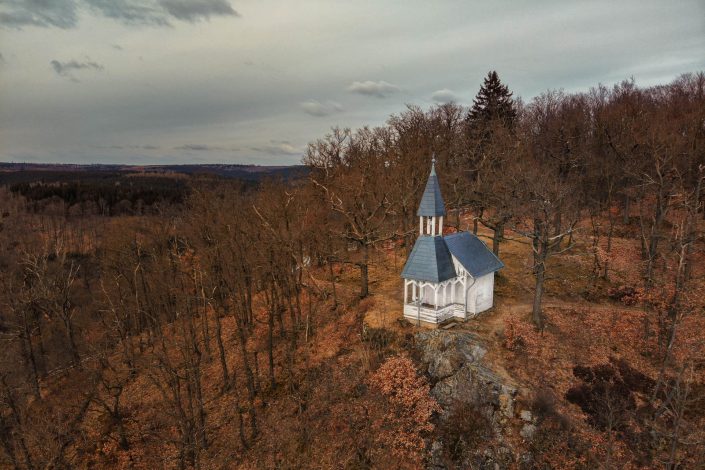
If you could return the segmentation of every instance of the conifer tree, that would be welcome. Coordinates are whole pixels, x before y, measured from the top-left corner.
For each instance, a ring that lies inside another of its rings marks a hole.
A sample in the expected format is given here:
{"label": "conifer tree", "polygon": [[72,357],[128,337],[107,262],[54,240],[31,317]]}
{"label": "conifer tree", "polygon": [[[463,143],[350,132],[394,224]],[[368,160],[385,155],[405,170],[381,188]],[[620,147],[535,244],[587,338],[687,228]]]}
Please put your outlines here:
{"label": "conifer tree", "polygon": [[[517,113],[512,95],[507,86],[501,83],[496,71],[490,71],[484,81],[466,117],[466,125],[470,154],[475,171],[472,176],[472,194],[469,198],[475,214],[473,231],[477,233],[478,222],[493,231],[493,253],[498,256],[500,244],[504,238],[505,225],[511,220],[514,206],[514,199],[512,190],[513,184],[507,174],[517,137],[513,132]],[[486,212],[487,208],[494,208]]]}
{"label": "conifer tree", "polygon": [[468,111],[467,121],[470,130],[484,135],[493,125],[500,124],[504,125],[507,129],[513,129],[516,116],[516,111],[512,97],[513,93],[509,91],[507,85],[502,84],[496,71],[490,71],[485,79],[483,84],[473,102],[472,108]]}

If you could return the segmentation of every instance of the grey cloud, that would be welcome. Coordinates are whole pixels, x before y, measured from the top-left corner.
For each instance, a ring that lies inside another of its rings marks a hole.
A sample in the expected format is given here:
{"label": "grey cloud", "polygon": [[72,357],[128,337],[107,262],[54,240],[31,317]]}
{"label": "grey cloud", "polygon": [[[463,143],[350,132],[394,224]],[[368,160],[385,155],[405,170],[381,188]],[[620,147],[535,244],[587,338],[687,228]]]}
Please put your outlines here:
{"label": "grey cloud", "polygon": [[4,12],[0,12],[0,24],[7,26],[20,28],[23,26],[33,25],[34,26],[47,26],[49,25],[36,16],[28,12],[18,11],[6,11]]}
{"label": "grey cloud", "polygon": [[217,16],[239,16],[228,0],[0,0],[0,25],[16,28],[31,26],[44,27],[73,28],[77,26],[79,9],[86,7],[90,12],[130,25],[169,26],[171,20],[194,22]]}
{"label": "grey cloud", "polygon": [[57,60],[53,60],[49,63],[57,75],[77,81],[72,72],[83,70],[88,70],[99,71],[104,69],[103,66],[95,62],[90,61],[83,62],[79,62],[75,60],[71,60],[66,62],[61,62]]}
{"label": "grey cloud", "polygon": [[160,0],[159,4],[173,17],[183,21],[193,22],[204,19],[208,19],[212,16],[239,16],[227,0]]}
{"label": "grey cloud", "polygon": [[436,91],[432,93],[431,98],[434,102],[441,103],[447,103],[451,102],[458,101],[458,98],[455,93],[451,90],[445,88]]}
{"label": "grey cloud", "polygon": [[383,98],[389,95],[400,91],[400,87],[382,80],[376,82],[374,81],[368,80],[366,81],[355,81],[348,87],[348,91],[368,96],[372,96],[380,98]]}
{"label": "grey cloud", "polygon": [[[27,155],[46,161],[126,161],[136,155],[145,161],[231,161],[279,164],[299,161],[307,143],[324,135],[332,124],[350,128],[383,125],[390,114],[402,112],[404,102],[424,106],[432,102],[432,92],[450,88],[466,103],[470,102],[488,70],[497,69],[512,91],[528,100],[549,87],[580,91],[601,82],[608,85],[633,75],[640,86],[668,82],[680,72],[705,70],[705,3],[701,0],[664,3],[658,0],[624,0],[616,10],[608,0],[585,3],[513,3],[511,13],[503,2],[489,2],[480,12],[472,3],[390,2],[388,14],[379,15],[379,4],[341,1],[322,9],[317,0],[280,4],[274,0],[251,2],[228,1],[248,22],[240,26],[233,16],[211,17],[214,26],[202,21],[197,28],[186,27],[156,0],[115,0],[116,10],[132,5],[148,6],[159,17],[184,30],[150,26],[122,28],[127,20],[113,20],[84,0],[44,0],[55,5],[76,5],[77,25],[75,30],[26,26],[23,33],[0,23],[0,49],[7,62],[0,65],[0,161]],[[87,56],[106,67],[104,72],[83,69],[72,71],[86,86],[68,86],[71,79],[54,74],[50,60],[88,62]],[[324,117],[306,114],[300,104],[312,99],[340,101],[346,111]],[[72,16],[34,7],[28,20],[46,25],[43,14],[69,21]],[[0,0],[0,14],[30,7],[29,0]],[[174,150],[183,144],[204,144],[224,150]],[[128,149],[126,145],[159,144],[160,150]],[[125,148],[98,150],[90,146],[114,144]],[[110,48],[113,43],[125,47],[122,53]]]}
{"label": "grey cloud", "polygon": [[296,155],[300,155],[304,152],[287,141],[275,140],[270,140],[269,143],[257,146],[250,147],[250,150],[261,153],[271,155],[284,155],[289,156]]}
{"label": "grey cloud", "polygon": [[122,150],[126,149],[135,150],[157,150],[161,147],[153,145],[112,145],[106,146],[98,145],[93,148],[103,149],[107,149]]}
{"label": "grey cloud", "polygon": [[107,17],[127,24],[142,25],[152,25],[165,26],[169,23],[164,11],[158,5],[151,1],[139,0],[84,0],[87,5],[95,11]]}
{"label": "grey cloud", "polygon": [[225,150],[220,147],[215,147],[203,144],[185,144],[175,148],[176,150],[197,151],[212,151]]}
{"label": "grey cloud", "polygon": [[310,115],[320,117],[327,116],[339,112],[343,111],[342,105],[336,102],[332,101],[326,101],[324,104],[316,100],[311,100],[300,103],[300,106],[304,112]]}
{"label": "grey cloud", "polygon": [[3,25],[15,28],[21,28],[25,26],[56,27],[63,29],[74,28],[77,23],[77,5],[76,0],[4,0],[0,2],[0,25]]}

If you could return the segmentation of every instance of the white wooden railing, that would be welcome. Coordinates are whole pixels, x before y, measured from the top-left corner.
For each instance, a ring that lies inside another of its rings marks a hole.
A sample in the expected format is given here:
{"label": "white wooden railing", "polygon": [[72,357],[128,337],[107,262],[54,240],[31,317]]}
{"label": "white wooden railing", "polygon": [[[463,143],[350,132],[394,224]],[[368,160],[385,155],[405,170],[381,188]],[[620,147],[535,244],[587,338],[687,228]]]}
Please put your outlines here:
{"label": "white wooden railing", "polygon": [[420,306],[415,303],[408,303],[404,305],[404,317],[412,321],[420,320],[429,323],[440,323],[445,321],[456,315],[459,304],[451,304],[435,309],[432,307]]}

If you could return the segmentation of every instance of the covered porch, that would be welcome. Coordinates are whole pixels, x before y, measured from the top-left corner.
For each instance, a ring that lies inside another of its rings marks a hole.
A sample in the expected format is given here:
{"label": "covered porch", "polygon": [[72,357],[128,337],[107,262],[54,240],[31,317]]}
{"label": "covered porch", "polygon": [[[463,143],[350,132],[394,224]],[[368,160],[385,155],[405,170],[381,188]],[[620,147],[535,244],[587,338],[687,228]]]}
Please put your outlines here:
{"label": "covered porch", "polygon": [[438,283],[408,279],[404,279],[404,317],[413,322],[421,322],[433,324],[438,324],[454,317],[465,319],[465,298],[467,281],[463,278],[455,278]]}

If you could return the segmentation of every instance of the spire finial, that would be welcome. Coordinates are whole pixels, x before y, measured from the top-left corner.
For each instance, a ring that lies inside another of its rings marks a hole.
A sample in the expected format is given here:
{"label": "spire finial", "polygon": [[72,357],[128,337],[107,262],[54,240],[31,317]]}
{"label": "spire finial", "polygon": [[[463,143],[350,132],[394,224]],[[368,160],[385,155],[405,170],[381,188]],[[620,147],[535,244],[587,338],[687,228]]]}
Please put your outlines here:
{"label": "spire finial", "polygon": [[435,151],[432,155],[432,162],[431,175],[435,175],[435,164],[436,160],[435,155]]}

